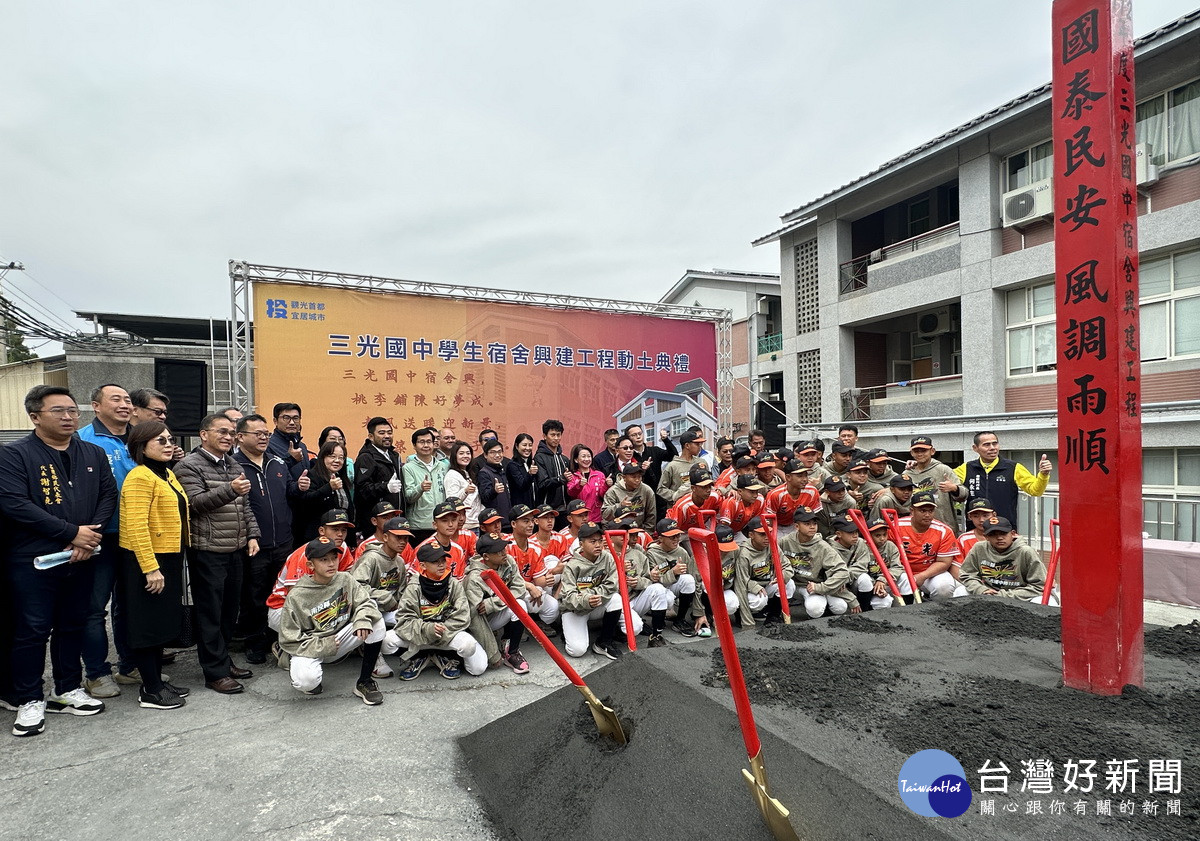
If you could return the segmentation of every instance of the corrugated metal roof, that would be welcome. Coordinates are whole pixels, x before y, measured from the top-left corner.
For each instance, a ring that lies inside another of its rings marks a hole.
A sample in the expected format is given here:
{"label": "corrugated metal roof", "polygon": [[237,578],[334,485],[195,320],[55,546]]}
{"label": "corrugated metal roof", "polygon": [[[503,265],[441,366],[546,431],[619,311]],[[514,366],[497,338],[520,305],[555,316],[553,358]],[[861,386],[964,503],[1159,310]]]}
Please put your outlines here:
{"label": "corrugated metal roof", "polygon": [[[808,202],[784,214],[780,218],[785,220],[855,185],[902,163],[948,140],[1021,105],[1050,93],[1051,84],[1047,83],[1001,105],[891,160],[886,162],[867,173]],[[1200,19],[1200,8],[1135,40],[1135,49],[1141,48],[1163,37],[1180,28]],[[770,241],[792,225],[786,225],[777,231],[755,240],[753,244]]]}

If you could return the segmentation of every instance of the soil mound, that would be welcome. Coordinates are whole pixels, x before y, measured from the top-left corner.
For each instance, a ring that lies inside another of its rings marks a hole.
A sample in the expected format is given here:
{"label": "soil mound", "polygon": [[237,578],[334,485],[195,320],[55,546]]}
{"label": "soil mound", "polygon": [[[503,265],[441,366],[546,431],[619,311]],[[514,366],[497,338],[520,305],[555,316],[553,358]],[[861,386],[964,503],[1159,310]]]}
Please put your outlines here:
{"label": "soil mound", "polygon": [[1022,638],[1061,642],[1061,620],[1058,613],[1043,614],[1033,613],[1037,607],[1011,603],[1007,599],[992,597],[953,599],[928,606],[936,623],[946,629],[974,637],[985,637],[995,639]]}

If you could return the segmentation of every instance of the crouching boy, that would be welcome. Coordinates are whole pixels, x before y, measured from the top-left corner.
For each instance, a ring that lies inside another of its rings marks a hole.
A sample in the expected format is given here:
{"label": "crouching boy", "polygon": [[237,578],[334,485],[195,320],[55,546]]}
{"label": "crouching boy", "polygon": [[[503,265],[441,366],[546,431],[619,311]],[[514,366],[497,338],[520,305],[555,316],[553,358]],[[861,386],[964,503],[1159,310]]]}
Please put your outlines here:
{"label": "crouching boy", "polygon": [[[1022,599],[1033,602],[1040,601],[1045,583],[1046,573],[1044,564],[1037,551],[1018,535],[1007,518],[999,518],[985,524],[983,530],[985,540],[975,543],[962,564],[962,583],[971,595],[990,595]],[[1058,606],[1057,600],[1051,595],[1048,605]]]}
{"label": "crouching boy", "polygon": [[[851,584],[863,610],[891,608],[894,600],[886,578],[873,554],[868,551],[865,557],[856,555],[854,559],[848,562]],[[902,596],[911,596],[912,591],[910,583],[900,561],[898,549],[889,539],[887,522],[880,518],[872,518],[867,524],[870,539],[877,548]]]}
{"label": "crouching boy", "polygon": [[[450,553],[434,539],[421,545],[417,551],[418,575],[410,581],[401,598],[397,610],[396,631],[409,661],[400,674],[402,680],[414,680],[430,661],[431,655],[424,653],[429,649],[452,649],[463,659],[467,672],[472,675],[480,675],[486,670],[488,663],[487,653],[469,632],[470,610],[465,590],[461,581],[450,575]],[[456,679],[462,674],[454,658],[434,653],[431,660],[445,679]]]}
{"label": "crouching boy", "polygon": [[834,615],[862,612],[858,602],[848,588],[850,577],[846,562],[819,534],[816,513],[806,506],[798,506],[794,516],[796,531],[779,540],[779,550],[785,563],[785,575],[789,564],[795,581],[802,587],[805,611],[810,618],[822,617],[827,609]]}
{"label": "crouching boy", "polygon": [[288,592],[280,618],[279,643],[281,649],[290,656],[290,670],[293,686],[304,694],[315,695],[322,691],[323,663],[341,658],[358,647],[363,646],[362,667],[353,693],[368,705],[379,705],[383,698],[372,676],[385,631],[381,615],[368,590],[347,572],[339,572],[340,547],[328,538],[318,537],[304,547],[310,570]]}
{"label": "crouching boy", "polygon": [[[536,608],[515,560],[507,553],[508,541],[485,535],[478,540],[476,547],[478,554],[469,561],[464,584],[471,609],[473,630],[478,629],[474,635],[482,640],[485,648],[494,631],[502,630],[503,642],[499,652],[499,660],[509,667],[517,674],[526,674],[530,669],[519,649],[525,627],[500,596],[496,595],[482,577],[484,571],[490,569],[497,573],[518,602],[523,602],[527,611]],[[553,600],[548,594],[542,593],[538,600],[538,608],[543,599]],[[557,606],[555,602],[552,619],[557,618]]]}
{"label": "crouching boy", "polygon": [[[623,620],[623,607],[614,559],[604,548],[603,532],[598,524],[587,522],[580,527],[577,536],[578,546],[569,555],[563,569],[559,599],[566,652],[572,657],[581,657],[588,651],[588,619],[600,619],[602,623],[598,638],[592,648],[596,654],[618,661],[623,654],[615,636]],[[635,633],[642,629],[641,616],[632,612]]]}
{"label": "crouching boy", "polygon": [[393,629],[396,623],[396,611],[400,595],[406,588],[409,576],[404,556],[409,551],[409,539],[412,535],[403,516],[396,515],[377,527],[378,538],[356,561],[351,573],[358,582],[368,588],[382,614],[386,631],[382,648],[372,676],[377,679],[391,678],[394,673],[383,657],[395,653],[400,647],[399,638]]}

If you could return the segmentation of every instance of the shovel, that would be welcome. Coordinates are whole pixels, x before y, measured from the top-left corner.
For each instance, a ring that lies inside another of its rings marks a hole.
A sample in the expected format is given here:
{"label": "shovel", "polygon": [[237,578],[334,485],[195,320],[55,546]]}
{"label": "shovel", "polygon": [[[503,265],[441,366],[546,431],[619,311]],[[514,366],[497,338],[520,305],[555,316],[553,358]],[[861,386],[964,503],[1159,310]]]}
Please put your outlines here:
{"label": "shovel", "polygon": [[[751,770],[742,770],[743,778],[771,833],[779,841],[800,841],[789,820],[789,810],[769,794],[767,776],[759,738],[751,707],[727,609],[723,597],[710,600],[720,643]],[[706,589],[720,594],[722,586],[722,567],[720,550],[713,532],[693,527],[689,533]]]}
{"label": "shovel", "polygon": [[583,694],[600,734],[608,737],[620,744],[627,744],[627,739],[620,722],[614,710],[604,705],[583,680],[562,654],[545,635],[525,609],[515,598],[496,571],[489,569],[481,573],[482,578],[497,596],[499,596],[551,657],[569,680]]}
{"label": "shovel", "polygon": [[790,610],[790,606],[786,590],[786,582],[784,576],[778,544],[776,515],[771,513],[765,513],[760,516],[765,523],[770,545],[770,549],[778,586],[784,624],[791,624],[792,620]]}
{"label": "shovel", "polygon": [[[629,592],[625,564],[625,557],[628,548],[629,534],[626,530],[619,532],[604,532],[604,539],[610,553],[613,557],[617,571],[618,582],[622,598],[622,608],[626,631],[628,649],[632,652],[636,652],[636,636],[633,626]],[[609,535],[617,533],[624,534],[623,548],[619,558]]]}
{"label": "shovel", "polygon": [[1053,587],[1060,556],[1057,537],[1059,531],[1060,523],[1059,519],[1050,519],[1049,524],[1049,535],[1051,547],[1051,551],[1046,578],[1040,603],[1047,606]]}
{"label": "shovel", "polygon": [[882,509],[880,513],[888,524],[890,536],[897,547],[901,562],[913,592],[914,603],[919,604],[923,602],[922,596],[916,583],[899,530],[899,518],[894,509]]}
{"label": "shovel", "polygon": [[850,508],[846,513],[859,529],[865,542],[879,567],[891,592],[900,605],[904,604],[903,598],[894,579],[889,570],[880,550],[875,544],[871,536],[861,510],[857,508]]}

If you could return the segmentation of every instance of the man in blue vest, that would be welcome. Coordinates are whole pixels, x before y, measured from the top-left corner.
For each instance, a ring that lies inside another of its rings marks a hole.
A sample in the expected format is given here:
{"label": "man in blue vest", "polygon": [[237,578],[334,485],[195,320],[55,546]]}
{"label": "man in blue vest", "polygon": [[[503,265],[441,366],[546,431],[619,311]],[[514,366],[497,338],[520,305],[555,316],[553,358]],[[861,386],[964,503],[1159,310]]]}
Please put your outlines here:
{"label": "man in blue vest", "polygon": [[1046,454],[1042,454],[1036,476],[1022,465],[1011,460],[1000,458],[998,437],[994,432],[986,431],[974,434],[972,450],[980,457],[976,460],[967,462],[954,469],[960,483],[966,486],[969,500],[982,497],[991,501],[997,517],[1007,519],[1016,529],[1018,509],[1017,505],[1018,489],[1030,496],[1042,496],[1048,484],[1052,465]]}

